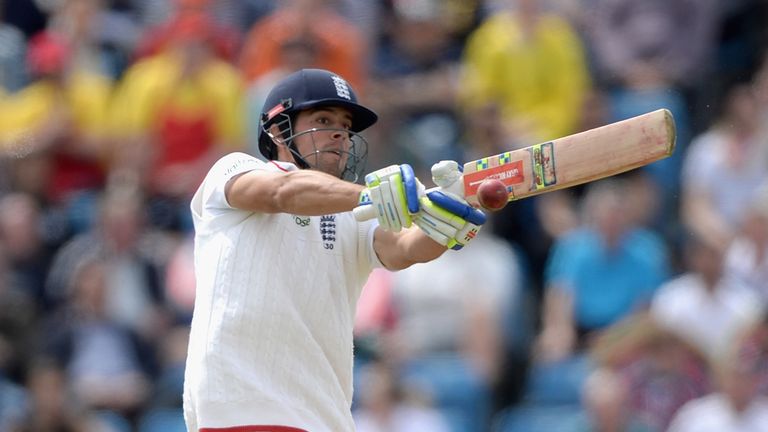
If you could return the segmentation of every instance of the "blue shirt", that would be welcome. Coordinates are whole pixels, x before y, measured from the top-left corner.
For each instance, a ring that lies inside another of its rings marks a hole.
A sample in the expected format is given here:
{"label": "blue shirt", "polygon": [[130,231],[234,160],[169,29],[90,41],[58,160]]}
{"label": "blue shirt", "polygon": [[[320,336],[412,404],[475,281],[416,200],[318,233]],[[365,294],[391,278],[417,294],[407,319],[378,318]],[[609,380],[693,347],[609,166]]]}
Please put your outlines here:
{"label": "blue shirt", "polygon": [[608,251],[600,234],[592,228],[582,228],[565,235],[555,243],[548,261],[545,276],[547,287],[555,286],[569,292],[574,300],[574,318],[577,327],[588,329],[602,328],[615,322],[649,301],[654,291],[668,276],[667,253],[665,243],[651,231],[635,228],[625,233],[614,249]]}

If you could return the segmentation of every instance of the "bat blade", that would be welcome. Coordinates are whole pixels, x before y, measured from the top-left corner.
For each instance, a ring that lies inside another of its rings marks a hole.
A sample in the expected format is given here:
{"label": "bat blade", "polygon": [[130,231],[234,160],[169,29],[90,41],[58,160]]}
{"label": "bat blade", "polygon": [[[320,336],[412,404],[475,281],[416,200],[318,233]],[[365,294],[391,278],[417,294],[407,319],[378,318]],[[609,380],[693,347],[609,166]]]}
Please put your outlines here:
{"label": "bat blade", "polygon": [[477,189],[486,178],[496,178],[505,183],[511,201],[551,191],[565,188],[622,173],[651,163],[667,157],[673,153],[675,145],[675,127],[672,113],[664,108],[642,115],[550,141],[465,163],[463,178],[465,199],[474,206],[478,206]]}

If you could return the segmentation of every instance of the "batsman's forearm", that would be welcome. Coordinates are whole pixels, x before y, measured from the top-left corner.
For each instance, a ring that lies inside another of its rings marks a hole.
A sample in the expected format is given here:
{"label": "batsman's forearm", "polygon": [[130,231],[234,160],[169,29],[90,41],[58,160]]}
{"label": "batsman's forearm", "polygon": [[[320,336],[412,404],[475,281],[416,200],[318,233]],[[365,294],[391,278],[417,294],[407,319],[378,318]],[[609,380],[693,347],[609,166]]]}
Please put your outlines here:
{"label": "batsman's forearm", "polygon": [[302,170],[286,174],[284,182],[275,189],[274,201],[279,211],[298,215],[315,216],[350,211],[358,205],[359,196],[363,186],[341,180],[321,172],[309,170]]}
{"label": "batsman's forearm", "polygon": [[393,271],[401,270],[409,267],[414,264],[428,262],[442,255],[447,249],[427,236],[419,229],[414,227],[409,229],[405,229],[396,233],[378,227],[374,237],[374,248],[379,258],[386,268]]}
{"label": "batsman's forearm", "polygon": [[282,172],[251,171],[232,180],[226,191],[228,201],[233,207],[260,213],[286,213],[307,216],[316,216],[350,211],[358,204],[359,196],[363,186],[348,182],[318,171],[308,170]]}

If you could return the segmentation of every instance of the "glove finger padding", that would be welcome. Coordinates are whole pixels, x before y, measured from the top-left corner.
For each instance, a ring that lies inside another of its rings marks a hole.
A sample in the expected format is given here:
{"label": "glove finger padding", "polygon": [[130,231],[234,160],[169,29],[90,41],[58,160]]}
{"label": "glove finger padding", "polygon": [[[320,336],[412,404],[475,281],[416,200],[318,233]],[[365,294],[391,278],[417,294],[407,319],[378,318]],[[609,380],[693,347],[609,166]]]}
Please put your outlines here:
{"label": "glove finger padding", "polygon": [[412,225],[412,219],[411,214],[419,212],[419,196],[424,194],[424,187],[413,174],[413,170],[408,164],[399,165],[393,165],[369,174],[365,178],[367,189],[361,193],[360,205],[373,205],[380,227],[390,231],[397,232]]}
{"label": "glove finger padding", "polygon": [[455,237],[458,232],[463,226],[463,222],[453,221],[456,217],[437,206],[426,197],[421,197],[421,212],[414,216],[414,222],[424,233],[443,246],[447,246],[451,239]]}
{"label": "glove finger padding", "polygon": [[[396,225],[393,220],[391,214],[388,210],[387,205],[388,201],[391,197],[388,186],[385,190],[387,197],[383,196],[382,191],[381,184],[380,182],[377,186],[369,188],[363,192],[369,196],[371,201],[367,204],[373,205],[376,211],[376,216],[380,226],[381,226],[385,229],[393,231],[400,231],[400,226],[395,230]],[[361,204],[366,205],[366,202]]]}
{"label": "glove finger padding", "polygon": [[399,231],[403,228],[403,223],[400,212],[402,207],[398,202],[400,199],[400,195],[398,189],[398,180],[393,177],[388,180],[384,180],[377,187],[380,191],[388,224],[391,230],[395,232]]}

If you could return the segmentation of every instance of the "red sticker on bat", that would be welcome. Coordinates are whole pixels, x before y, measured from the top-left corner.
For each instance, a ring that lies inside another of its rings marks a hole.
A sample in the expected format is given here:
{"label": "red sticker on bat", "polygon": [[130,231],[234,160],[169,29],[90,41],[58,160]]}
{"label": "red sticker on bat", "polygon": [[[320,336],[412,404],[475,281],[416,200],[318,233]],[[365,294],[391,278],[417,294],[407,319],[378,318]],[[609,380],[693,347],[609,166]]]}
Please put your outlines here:
{"label": "red sticker on bat", "polygon": [[505,185],[510,186],[516,184],[524,183],[524,176],[522,162],[520,160],[473,172],[465,173],[463,177],[464,181],[465,196],[472,196],[476,194],[477,189],[482,182],[489,178],[493,178],[501,180]]}

